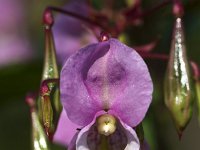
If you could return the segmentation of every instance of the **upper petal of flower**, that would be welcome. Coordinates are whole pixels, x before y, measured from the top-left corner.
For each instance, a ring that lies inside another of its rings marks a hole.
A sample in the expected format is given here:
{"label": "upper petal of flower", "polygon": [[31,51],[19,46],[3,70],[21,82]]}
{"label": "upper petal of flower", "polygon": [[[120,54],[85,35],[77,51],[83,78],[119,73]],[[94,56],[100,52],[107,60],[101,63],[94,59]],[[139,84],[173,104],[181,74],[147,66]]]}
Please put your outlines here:
{"label": "upper petal of flower", "polygon": [[86,125],[91,122],[92,118],[94,118],[95,113],[101,110],[108,110],[116,116],[120,117],[122,121],[131,126],[136,126],[144,117],[151,101],[151,96],[153,88],[151,78],[149,74],[148,69],[142,58],[132,49],[115,39],[110,39],[109,41],[91,45],[82,49],[68,60],[62,69],[61,78],[61,100],[71,120],[81,125]]}
{"label": "upper petal of flower", "polygon": [[101,101],[99,100],[94,100],[88,90],[86,86],[84,81],[87,76],[87,73],[90,68],[96,60],[103,56],[109,49],[109,43],[107,42],[103,42],[99,44],[93,44],[80,50],[74,55],[70,57],[62,68],[60,81],[61,99],[63,106],[66,111],[69,118],[69,119],[78,124],[84,126],[90,123],[93,119],[95,115],[98,111],[102,110]]}
{"label": "upper petal of flower", "polygon": [[[111,63],[107,65],[113,68],[110,74],[110,78],[111,77],[115,76],[113,86],[109,92],[112,97],[109,101],[110,103],[110,111],[114,111],[114,115],[118,116],[128,125],[133,127],[138,125],[143,119],[148,109],[152,99],[153,86],[152,82],[147,66],[144,61],[138,53],[134,49],[130,48],[116,40],[110,40],[110,51],[113,51],[110,59],[113,59],[113,61],[110,60]],[[120,81],[120,84],[115,84]]]}

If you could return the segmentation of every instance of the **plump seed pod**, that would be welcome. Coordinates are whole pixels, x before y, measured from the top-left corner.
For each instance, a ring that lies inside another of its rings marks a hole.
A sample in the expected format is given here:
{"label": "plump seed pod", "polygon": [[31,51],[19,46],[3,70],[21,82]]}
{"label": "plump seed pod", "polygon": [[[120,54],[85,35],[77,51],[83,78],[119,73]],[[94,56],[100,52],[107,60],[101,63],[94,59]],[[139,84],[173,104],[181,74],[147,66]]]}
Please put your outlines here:
{"label": "plump seed pod", "polygon": [[33,94],[30,94],[26,96],[26,101],[30,109],[31,118],[32,130],[32,137],[31,144],[32,150],[63,150],[67,148],[61,147],[61,146],[50,143],[44,131],[41,123],[40,122],[37,111],[35,101],[36,103],[36,99],[35,99]]}
{"label": "plump seed pod", "polygon": [[42,117],[42,123],[46,133],[50,140],[51,138],[52,140],[52,135],[53,137],[52,133],[54,133],[55,128],[53,120],[53,109],[51,103],[50,95],[44,95],[40,97],[40,103],[41,101],[40,105],[41,104],[40,110]]}
{"label": "plump seed pod", "polygon": [[36,150],[40,149],[43,150],[50,150],[49,145],[46,138],[45,134],[41,125],[39,121],[39,119],[36,112],[34,111],[32,111],[31,114],[32,121],[33,131],[32,130],[33,136],[33,149]]}
{"label": "plump seed pod", "polygon": [[44,64],[42,77],[42,81],[40,89],[40,96],[38,102],[38,111],[40,120],[50,140],[51,140],[55,131],[62,108],[60,101],[59,84],[59,76],[57,64],[56,57],[54,42],[52,31],[51,26],[52,28],[53,22],[53,17],[50,10],[48,8],[44,13],[44,23],[45,29],[44,27],[45,33],[45,43]]}
{"label": "plump seed pod", "polygon": [[189,65],[187,58],[183,31],[182,22],[181,18],[176,18],[173,36],[171,47],[169,60],[166,74],[165,79],[164,87],[165,103],[171,114],[177,130],[179,135],[180,138],[181,136],[183,131],[191,118],[193,109],[193,97],[194,95],[192,89],[192,84]]}

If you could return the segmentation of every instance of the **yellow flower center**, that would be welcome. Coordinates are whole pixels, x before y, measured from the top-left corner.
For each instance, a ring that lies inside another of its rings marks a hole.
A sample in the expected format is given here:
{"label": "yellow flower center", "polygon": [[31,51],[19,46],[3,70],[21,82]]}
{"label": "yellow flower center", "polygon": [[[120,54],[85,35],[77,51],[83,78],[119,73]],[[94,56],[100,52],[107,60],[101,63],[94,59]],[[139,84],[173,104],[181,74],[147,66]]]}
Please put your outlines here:
{"label": "yellow flower center", "polygon": [[116,129],[116,121],[115,117],[109,114],[104,114],[97,118],[97,127],[99,134],[102,134],[106,136],[110,135],[114,133]]}

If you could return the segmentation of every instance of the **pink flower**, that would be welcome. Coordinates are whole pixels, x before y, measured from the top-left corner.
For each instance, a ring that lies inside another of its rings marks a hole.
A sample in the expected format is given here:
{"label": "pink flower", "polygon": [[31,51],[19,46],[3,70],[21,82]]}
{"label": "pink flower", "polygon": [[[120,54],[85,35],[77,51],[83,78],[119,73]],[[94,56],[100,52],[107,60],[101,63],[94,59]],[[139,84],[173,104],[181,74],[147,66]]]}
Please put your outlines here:
{"label": "pink flower", "polygon": [[[81,128],[80,132],[76,133],[68,148],[68,149],[85,150],[92,150],[103,145],[105,138],[110,150],[111,149],[140,150],[140,144],[137,136],[132,127],[136,126],[143,120],[151,102],[153,88],[151,78],[149,74],[148,69],[142,58],[132,49],[121,43],[115,39],[110,39],[110,40],[95,44],[93,44],[81,49],[67,60],[62,69],[60,82],[61,100],[65,111],[72,122]],[[67,141],[69,139],[62,139]]]}

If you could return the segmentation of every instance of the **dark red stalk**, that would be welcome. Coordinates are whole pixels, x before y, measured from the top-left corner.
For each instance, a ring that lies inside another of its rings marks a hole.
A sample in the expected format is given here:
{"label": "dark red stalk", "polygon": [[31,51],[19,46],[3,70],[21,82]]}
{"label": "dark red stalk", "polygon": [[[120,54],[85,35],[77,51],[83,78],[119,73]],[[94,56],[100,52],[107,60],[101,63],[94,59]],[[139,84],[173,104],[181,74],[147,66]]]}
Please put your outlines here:
{"label": "dark red stalk", "polygon": [[172,0],[166,0],[164,1],[163,1],[157,4],[151,8],[143,12],[141,11],[137,11],[139,10],[135,7],[140,7],[138,6],[134,7],[126,12],[125,13],[125,17],[126,15],[127,19],[132,21],[138,19],[143,18],[152,14],[156,11],[164,7],[172,2]]}
{"label": "dark red stalk", "polygon": [[173,5],[173,14],[177,17],[182,17],[184,14],[184,7],[181,0],[173,0],[174,4]]}
{"label": "dark red stalk", "polygon": [[47,9],[51,11],[59,12],[59,13],[67,15],[78,19],[84,21],[82,22],[88,23],[92,25],[98,26],[98,27],[102,28],[102,29],[107,31],[107,30],[101,23],[94,19],[92,19],[88,17],[82,16],[76,13],[70,12],[72,11],[62,9],[60,8],[49,6]]}
{"label": "dark red stalk", "polygon": [[48,26],[52,26],[54,22],[53,16],[51,10],[47,8],[44,12],[43,17],[43,23]]}
{"label": "dark red stalk", "polygon": [[[59,12],[59,13],[67,15],[73,17],[82,21],[89,24],[99,27],[103,30],[107,32],[113,31],[105,24],[106,23],[99,20],[95,17],[91,18],[80,15],[76,13],[72,12],[68,10],[65,10],[61,8],[50,6],[45,9],[51,12]],[[150,15],[159,9],[169,4],[174,0],[166,0],[162,2],[153,7],[146,11],[145,12],[139,11],[134,7],[126,12],[125,13],[126,19],[131,21],[139,19],[147,16]]]}
{"label": "dark red stalk", "polygon": [[[157,59],[166,61],[170,58],[169,57],[167,54],[163,54],[151,53],[139,52],[140,55],[145,59],[145,58],[150,59]],[[199,79],[200,75],[200,69],[197,64],[193,61],[190,61],[190,64],[192,68],[193,72],[193,75],[195,76],[193,76],[196,81]]]}
{"label": "dark red stalk", "polygon": [[29,107],[31,112],[35,109],[35,100],[36,94],[30,93],[29,92],[26,96],[25,101]]}

